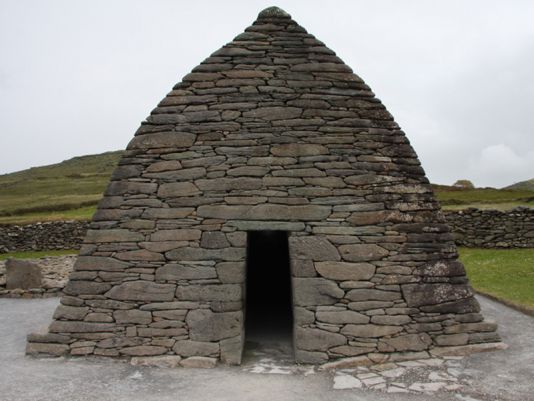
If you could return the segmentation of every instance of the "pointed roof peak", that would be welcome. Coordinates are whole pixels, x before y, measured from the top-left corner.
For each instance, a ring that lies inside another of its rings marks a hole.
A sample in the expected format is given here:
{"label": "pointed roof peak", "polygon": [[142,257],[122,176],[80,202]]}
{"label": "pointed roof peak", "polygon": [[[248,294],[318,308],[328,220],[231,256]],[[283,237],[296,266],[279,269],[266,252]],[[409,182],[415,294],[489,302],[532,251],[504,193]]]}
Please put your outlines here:
{"label": "pointed roof peak", "polygon": [[291,15],[287,13],[287,12],[280,8],[275,6],[271,6],[261,11],[258,16],[258,19],[269,18],[291,18]]}

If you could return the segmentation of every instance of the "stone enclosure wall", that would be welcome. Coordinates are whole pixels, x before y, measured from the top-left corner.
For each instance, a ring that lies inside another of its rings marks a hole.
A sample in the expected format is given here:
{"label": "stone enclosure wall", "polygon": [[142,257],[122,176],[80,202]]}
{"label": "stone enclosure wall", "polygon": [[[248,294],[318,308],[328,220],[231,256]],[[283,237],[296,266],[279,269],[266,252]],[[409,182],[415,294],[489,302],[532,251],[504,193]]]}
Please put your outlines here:
{"label": "stone enclosure wall", "polygon": [[460,211],[449,211],[445,212],[445,217],[453,233],[456,244],[460,246],[490,248],[520,248],[525,247],[530,248],[534,247],[534,209],[520,207],[509,211],[468,209]]}
{"label": "stone enclosure wall", "polygon": [[[452,232],[456,245],[470,247],[493,248],[511,248],[534,247],[534,209],[526,208],[517,208],[511,211],[481,210],[473,208],[459,211],[444,211],[444,217]],[[79,249],[89,224],[88,222],[66,221],[64,222],[43,223],[20,226],[16,225],[0,225],[0,252],[35,250],[66,249]]]}
{"label": "stone enclosure wall", "polygon": [[0,225],[0,253],[19,251],[48,250],[75,249],[79,249],[88,228],[90,222],[78,221],[60,221],[56,222],[47,222],[24,225],[18,225],[4,224]]}

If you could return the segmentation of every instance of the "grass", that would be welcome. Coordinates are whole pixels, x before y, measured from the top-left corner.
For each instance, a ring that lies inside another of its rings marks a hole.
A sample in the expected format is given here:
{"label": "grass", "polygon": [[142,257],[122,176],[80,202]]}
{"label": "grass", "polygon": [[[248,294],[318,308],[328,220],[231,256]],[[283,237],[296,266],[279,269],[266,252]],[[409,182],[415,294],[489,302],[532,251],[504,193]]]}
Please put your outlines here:
{"label": "grass", "polygon": [[523,309],[534,311],[534,249],[491,249],[459,248],[460,258],[464,264],[472,286],[475,290]]}
{"label": "grass", "polygon": [[[117,151],[94,155],[76,157],[60,163],[52,165],[32,168],[10,174],[0,175],[0,218],[15,217],[14,220],[6,219],[0,222],[40,221],[43,217],[49,220],[62,218],[63,212],[70,211],[70,218],[79,219],[90,218],[89,207],[93,210],[100,198],[109,180],[111,174],[123,152]],[[53,215],[58,217],[47,217]]]}
{"label": "grass", "polygon": [[48,250],[44,251],[30,251],[12,252],[0,254],[0,260],[6,260],[10,258],[21,259],[31,259],[52,256],[75,255],[79,252],[76,250]]}
{"label": "grass", "polygon": [[12,216],[0,216],[0,224],[29,224],[37,222],[62,221],[73,220],[81,220],[86,221],[91,219],[96,210],[96,205],[94,206],[90,206],[62,211],[42,212],[35,212]]}
{"label": "grass", "polygon": [[462,189],[446,186],[434,185],[434,191],[443,209],[459,210],[474,207],[481,209],[490,209],[508,210],[518,206],[534,207],[534,191],[528,190],[513,190],[489,188]]}

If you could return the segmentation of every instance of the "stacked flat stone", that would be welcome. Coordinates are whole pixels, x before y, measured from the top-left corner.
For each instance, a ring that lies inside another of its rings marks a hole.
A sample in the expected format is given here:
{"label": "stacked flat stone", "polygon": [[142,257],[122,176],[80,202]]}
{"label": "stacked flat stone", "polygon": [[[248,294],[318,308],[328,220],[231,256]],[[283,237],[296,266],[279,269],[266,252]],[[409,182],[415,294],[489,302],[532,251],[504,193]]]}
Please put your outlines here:
{"label": "stacked flat stone", "polygon": [[263,10],[253,25],[199,65],[163,99],[137,131],[114,174],[92,222],[61,303],[46,334],[29,336],[28,353],[117,356],[165,356],[190,367],[213,358],[231,364],[240,363],[244,337],[244,287],[247,230],[285,230],[289,235],[293,299],[295,361],[305,363],[318,363],[360,355],[373,356],[425,351],[435,347],[499,341],[494,323],[483,321],[449,231],[419,161],[406,136],[367,85],[329,49],[277,7]]}

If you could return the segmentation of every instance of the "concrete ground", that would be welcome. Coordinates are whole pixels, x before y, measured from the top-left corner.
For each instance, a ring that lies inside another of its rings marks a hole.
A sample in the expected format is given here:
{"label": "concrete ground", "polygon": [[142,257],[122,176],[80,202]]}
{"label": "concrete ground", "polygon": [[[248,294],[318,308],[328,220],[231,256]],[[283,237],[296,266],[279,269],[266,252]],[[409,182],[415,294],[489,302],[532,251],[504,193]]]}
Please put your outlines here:
{"label": "concrete ground", "polygon": [[32,359],[24,356],[26,334],[49,324],[58,299],[0,299],[0,401],[57,400],[123,400],[164,401],[169,400],[206,401],[220,400],[237,401],[242,400],[267,401],[284,400],[290,401],[339,400],[382,400],[401,401],[405,400],[474,401],[482,400],[525,401],[534,400],[534,318],[484,298],[479,298],[486,318],[494,319],[499,323],[501,336],[510,347],[506,350],[474,355],[462,359],[424,360],[414,363],[384,366],[376,370],[356,369],[334,372],[317,371],[313,368],[294,366],[284,355],[284,348],[275,344],[249,350],[243,365],[238,367],[219,366],[213,369],[201,369],[137,367],[118,361],[87,359]]}

